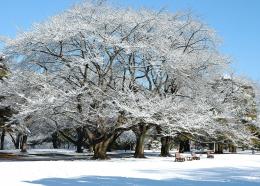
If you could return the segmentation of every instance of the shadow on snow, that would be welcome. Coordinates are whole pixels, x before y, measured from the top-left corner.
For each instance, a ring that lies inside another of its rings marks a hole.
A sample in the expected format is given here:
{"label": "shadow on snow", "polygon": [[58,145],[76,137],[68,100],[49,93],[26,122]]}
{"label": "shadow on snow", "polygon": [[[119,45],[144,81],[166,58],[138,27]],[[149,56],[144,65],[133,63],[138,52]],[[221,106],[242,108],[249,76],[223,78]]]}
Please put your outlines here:
{"label": "shadow on snow", "polygon": [[[110,176],[85,176],[77,178],[47,178],[29,182],[30,181],[25,182],[35,184],[40,184],[46,186],[60,186],[64,185],[69,186],[122,186],[173,186],[224,186],[255,186],[260,185],[260,169],[236,169],[232,168],[227,169],[219,168],[217,169],[205,169],[195,170],[180,172],[183,178],[178,178],[159,180],[155,180],[143,178],[114,177]],[[140,172],[145,173],[151,174],[151,177],[153,177],[152,173],[158,171],[148,170],[140,170]],[[178,173],[176,170],[175,174]]]}

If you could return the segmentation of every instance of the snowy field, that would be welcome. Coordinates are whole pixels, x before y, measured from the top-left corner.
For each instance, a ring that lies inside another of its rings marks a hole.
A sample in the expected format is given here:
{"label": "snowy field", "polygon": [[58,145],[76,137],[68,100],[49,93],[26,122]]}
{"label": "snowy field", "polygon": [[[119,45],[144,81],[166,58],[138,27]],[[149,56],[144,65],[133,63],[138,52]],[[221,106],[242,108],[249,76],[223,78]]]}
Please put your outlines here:
{"label": "snowy field", "polygon": [[202,155],[200,161],[174,162],[174,158],[164,158],[153,156],[149,156],[145,159],[123,158],[119,158],[103,161],[82,160],[72,161],[20,161],[0,162],[0,186],[97,186],[101,185],[106,186],[178,186],[203,186],[201,185],[217,186],[222,185],[226,186],[237,185],[254,186],[260,185],[260,154],[253,155],[245,154],[225,154],[223,155],[215,155],[215,159],[207,159],[206,155]]}

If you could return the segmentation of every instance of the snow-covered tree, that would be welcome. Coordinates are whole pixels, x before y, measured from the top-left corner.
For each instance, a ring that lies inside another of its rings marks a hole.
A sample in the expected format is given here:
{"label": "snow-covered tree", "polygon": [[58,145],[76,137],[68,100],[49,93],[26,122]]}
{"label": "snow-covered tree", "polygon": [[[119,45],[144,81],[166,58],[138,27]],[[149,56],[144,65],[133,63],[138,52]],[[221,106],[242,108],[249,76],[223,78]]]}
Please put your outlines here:
{"label": "snow-covered tree", "polygon": [[[0,124],[1,134],[0,145],[0,149],[2,150],[4,149],[4,145],[6,132],[8,129],[7,125],[6,127],[6,122],[7,122],[9,117],[11,117],[12,113],[12,112],[11,108],[7,105],[2,104],[2,100],[4,100],[5,99],[3,95],[0,94]],[[5,64],[4,63],[5,56],[4,55],[0,53],[0,84],[2,84],[3,79],[7,76],[8,72],[8,70]]]}
{"label": "snow-covered tree", "polygon": [[[19,112],[15,117],[19,122],[21,126],[27,129],[35,124],[43,128],[52,128],[73,141],[63,130],[76,131],[78,137],[79,151],[86,140],[94,147],[94,158],[107,158],[106,151],[109,145],[124,131],[132,129],[136,136],[136,146],[135,157],[144,157],[144,140],[147,133],[152,127],[159,127],[164,134],[170,136],[177,133],[186,132],[198,135],[205,134],[213,134],[218,130],[222,131],[225,127],[218,125],[214,120],[214,113],[212,108],[217,109],[216,105],[221,105],[216,93],[211,95],[210,81],[223,74],[229,60],[217,51],[219,40],[213,30],[189,14],[179,13],[157,12],[150,10],[115,9],[104,3],[98,4],[85,2],[70,9],[39,24],[34,24],[29,32],[20,33],[15,39],[6,39],[5,53],[8,61],[15,61],[14,65],[22,70],[15,73],[6,83],[4,93],[9,94],[15,94],[19,104],[13,104]],[[226,105],[220,113],[228,112]],[[227,128],[233,128],[229,124]]]}
{"label": "snow-covered tree", "polygon": [[[215,141],[219,141],[216,139],[219,138],[220,143],[228,142],[232,146],[245,145],[249,145],[253,136],[250,131],[249,128],[256,126],[255,119],[256,121],[256,107],[255,90],[252,82],[244,78],[231,76],[215,80],[215,81],[212,85],[213,90],[218,93],[215,96],[222,100],[221,105],[214,107],[218,109],[213,111],[218,114],[216,115],[216,119],[220,124],[225,126],[224,131],[216,131],[217,133]],[[221,111],[221,108],[226,108],[225,112]],[[224,150],[220,148],[221,149],[216,151],[222,152]]]}

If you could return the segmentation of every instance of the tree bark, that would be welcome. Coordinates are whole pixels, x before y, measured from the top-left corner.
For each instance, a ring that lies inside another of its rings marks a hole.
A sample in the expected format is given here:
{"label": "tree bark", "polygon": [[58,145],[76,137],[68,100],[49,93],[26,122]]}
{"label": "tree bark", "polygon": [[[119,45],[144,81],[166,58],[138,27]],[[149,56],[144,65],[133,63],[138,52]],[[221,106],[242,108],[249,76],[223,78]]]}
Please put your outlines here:
{"label": "tree bark", "polygon": [[232,153],[236,153],[237,151],[237,147],[234,145],[229,145],[229,152]]}
{"label": "tree bark", "polygon": [[53,147],[54,149],[58,149],[60,146],[60,144],[58,136],[58,132],[54,132],[52,135],[52,141]]}
{"label": "tree bark", "polygon": [[23,135],[22,137],[21,146],[21,152],[27,152],[27,135]]}
{"label": "tree bark", "polygon": [[181,140],[179,146],[179,152],[181,153],[185,152],[189,152],[190,150],[190,148],[189,139],[184,139],[186,140]]}
{"label": "tree bark", "polygon": [[76,145],[77,148],[76,152],[79,153],[83,153],[83,148],[82,148],[84,144],[84,129],[81,127],[76,129],[77,134],[77,138]]}
{"label": "tree bark", "polygon": [[161,137],[161,152],[160,156],[165,157],[170,157],[172,156],[169,151],[170,151],[171,144],[173,140],[172,137],[168,136],[163,136],[165,137]]}
{"label": "tree bark", "polygon": [[144,153],[144,146],[145,134],[142,134],[138,136],[137,135],[137,139],[136,144],[134,157],[137,158],[145,158]]}
{"label": "tree bark", "polygon": [[4,128],[3,128],[1,136],[0,149],[0,150],[4,150],[4,148],[5,136],[6,132]]}
{"label": "tree bark", "polygon": [[136,144],[134,156],[136,158],[145,158],[144,153],[144,144],[145,138],[147,133],[150,128],[150,126],[145,124],[140,124],[135,128],[133,130],[134,134],[135,132],[136,138]]}
{"label": "tree bark", "polygon": [[216,143],[215,146],[215,153],[219,154],[223,154],[223,148],[224,148],[223,144],[219,143]]}
{"label": "tree bark", "polygon": [[107,155],[107,150],[109,146],[113,141],[114,140],[114,136],[112,136],[98,143],[93,146],[94,154],[93,159],[100,159],[102,160],[109,159]]}
{"label": "tree bark", "polygon": [[16,149],[19,149],[20,147],[21,136],[22,136],[19,132],[16,137],[15,146]]}

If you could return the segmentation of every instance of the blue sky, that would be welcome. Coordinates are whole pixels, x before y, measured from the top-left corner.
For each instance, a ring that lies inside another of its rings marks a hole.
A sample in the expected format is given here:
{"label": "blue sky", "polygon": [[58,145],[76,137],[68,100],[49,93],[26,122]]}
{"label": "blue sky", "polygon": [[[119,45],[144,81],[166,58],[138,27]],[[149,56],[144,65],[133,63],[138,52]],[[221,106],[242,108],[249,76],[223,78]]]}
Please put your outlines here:
{"label": "blue sky", "polygon": [[[187,10],[191,11],[203,21],[215,29],[223,40],[223,43],[221,49],[224,53],[232,57],[233,61],[233,67],[237,73],[247,76],[255,80],[260,80],[260,4],[260,0],[114,0],[112,1],[123,6],[131,6],[135,8],[146,7],[156,9],[166,8],[168,11]],[[0,0],[0,35],[14,37],[18,30],[27,30],[32,23],[41,21],[52,15],[56,14],[71,6],[81,0]]]}

